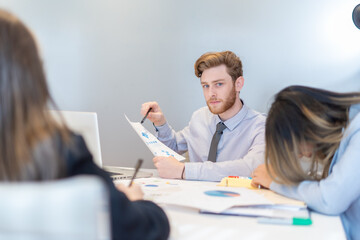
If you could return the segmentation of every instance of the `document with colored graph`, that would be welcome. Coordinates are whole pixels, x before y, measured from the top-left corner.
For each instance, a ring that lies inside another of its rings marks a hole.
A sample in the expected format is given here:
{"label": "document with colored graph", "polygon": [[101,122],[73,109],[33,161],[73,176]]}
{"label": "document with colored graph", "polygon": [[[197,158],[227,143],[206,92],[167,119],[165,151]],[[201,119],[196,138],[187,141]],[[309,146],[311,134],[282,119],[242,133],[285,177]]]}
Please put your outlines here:
{"label": "document with colored graph", "polygon": [[143,141],[153,154],[155,156],[172,156],[179,161],[185,160],[185,158],[166,146],[161,142],[152,134],[145,128],[143,126],[140,122],[131,122],[125,114],[126,119],[135,131]]}

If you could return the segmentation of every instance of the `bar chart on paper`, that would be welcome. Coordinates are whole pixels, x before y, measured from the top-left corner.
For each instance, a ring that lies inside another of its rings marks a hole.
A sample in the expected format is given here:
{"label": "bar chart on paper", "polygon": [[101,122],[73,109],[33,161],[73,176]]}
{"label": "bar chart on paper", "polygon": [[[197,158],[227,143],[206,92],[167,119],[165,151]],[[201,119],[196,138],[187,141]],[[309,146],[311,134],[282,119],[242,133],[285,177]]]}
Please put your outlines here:
{"label": "bar chart on paper", "polygon": [[167,157],[171,156],[178,160],[179,161],[185,160],[185,157],[182,156],[177,153],[162,143],[152,134],[145,128],[141,124],[140,122],[131,122],[125,114],[126,119],[129,123],[142,140],[153,154],[155,156],[163,156]]}

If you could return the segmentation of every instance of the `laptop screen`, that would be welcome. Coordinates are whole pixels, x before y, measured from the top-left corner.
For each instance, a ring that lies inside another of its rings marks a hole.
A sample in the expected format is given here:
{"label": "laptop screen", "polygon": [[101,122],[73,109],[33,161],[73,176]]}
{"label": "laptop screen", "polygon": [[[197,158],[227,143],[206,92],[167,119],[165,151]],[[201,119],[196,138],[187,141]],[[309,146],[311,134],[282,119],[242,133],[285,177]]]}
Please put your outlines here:
{"label": "laptop screen", "polygon": [[83,136],[89,150],[93,156],[95,163],[100,167],[102,167],[102,162],[100,142],[99,131],[98,127],[97,114],[94,112],[87,112],[65,111],[51,111],[55,119],[60,120],[59,112],[64,120],[66,125],[74,132]]}
{"label": "laptop screen", "polygon": [[[87,146],[92,155],[93,155],[94,161],[100,168],[102,168],[109,173],[113,180],[122,179],[130,179],[134,172],[134,168],[127,168],[111,166],[103,166],[101,154],[99,131],[97,118],[97,114],[94,112],[87,112],[65,111],[51,111],[55,119],[60,120],[60,114],[64,120],[66,125],[74,132],[83,136]],[[138,171],[137,177],[148,177],[152,176],[152,173]]]}

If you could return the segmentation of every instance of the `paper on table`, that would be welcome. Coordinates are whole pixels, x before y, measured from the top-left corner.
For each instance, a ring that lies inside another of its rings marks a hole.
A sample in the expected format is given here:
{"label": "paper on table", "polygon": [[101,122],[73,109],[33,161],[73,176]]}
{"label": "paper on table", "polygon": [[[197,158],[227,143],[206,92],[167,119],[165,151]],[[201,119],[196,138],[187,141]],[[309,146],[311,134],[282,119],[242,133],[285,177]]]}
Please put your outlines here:
{"label": "paper on table", "polygon": [[[267,199],[261,196],[250,190],[243,188],[229,188],[214,186],[213,187],[207,186],[196,186],[192,187],[188,187],[179,192],[170,195],[158,197],[155,202],[191,207],[213,212],[215,213],[219,213],[234,206],[245,205],[272,204]],[[205,194],[212,191],[214,195]]]}
{"label": "paper on table", "polygon": [[[304,202],[284,197],[269,190],[261,189],[251,190],[246,188],[224,187],[216,186],[217,182],[195,181],[188,181],[172,179],[146,178],[141,178],[134,181],[141,186],[145,194],[145,199],[153,201],[159,204],[175,205],[199,209],[203,213],[223,214],[228,215],[251,216],[280,217],[300,217],[305,218],[309,216],[308,210]],[[222,191],[229,192],[228,197],[221,197]],[[220,192],[220,194],[210,195],[205,193],[209,191],[215,192]],[[126,180],[122,180],[122,184],[127,184]]]}
{"label": "paper on table", "polygon": [[182,156],[177,153],[162,143],[152,134],[145,128],[143,126],[140,122],[131,122],[125,114],[126,119],[135,131],[144,142],[153,154],[155,156],[172,156],[179,161],[185,160],[185,157]]}
{"label": "paper on table", "polygon": [[[261,217],[284,218],[304,218],[302,219],[310,218],[310,213],[306,207],[281,205],[257,205],[253,206],[236,206],[228,209],[220,213],[220,214],[224,215],[245,216],[253,217],[257,217],[261,216]],[[202,213],[211,213],[213,212],[202,211]]]}
{"label": "paper on table", "polygon": [[[262,205],[271,204],[271,202],[264,197],[251,190],[244,188],[240,188],[222,187],[216,186],[216,182],[187,181],[152,178],[141,178],[134,181],[141,186],[145,194],[145,199],[154,201],[159,204],[165,204],[183,206],[209,211],[215,213],[219,213],[234,206],[243,205]],[[209,192],[215,193],[210,195]]]}

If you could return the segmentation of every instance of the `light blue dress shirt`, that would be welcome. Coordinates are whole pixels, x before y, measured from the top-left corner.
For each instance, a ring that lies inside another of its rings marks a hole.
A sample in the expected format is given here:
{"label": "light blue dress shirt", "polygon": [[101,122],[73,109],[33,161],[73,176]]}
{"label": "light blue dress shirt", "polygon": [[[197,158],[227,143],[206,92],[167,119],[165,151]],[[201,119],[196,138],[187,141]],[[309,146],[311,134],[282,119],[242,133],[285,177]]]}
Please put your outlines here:
{"label": "light blue dress shirt", "polygon": [[270,185],[270,189],[286,196],[301,200],[307,203],[310,208],[321,213],[332,215],[340,215],[348,239],[360,239],[360,186],[359,182],[360,162],[360,104],[351,106],[349,114],[350,123],[345,130],[343,138],[340,143],[339,147],[334,156],[331,163],[328,177],[320,181],[302,181],[299,185],[291,187],[279,184],[274,182]]}
{"label": "light blue dress shirt", "polygon": [[243,105],[242,109],[233,117],[224,122],[227,128],[225,129],[218,145],[217,158],[216,163],[208,161],[208,157],[211,141],[217,125],[221,120],[218,115],[212,114],[207,107],[201,108],[193,113],[189,125],[179,132],[175,132],[167,123],[161,126],[157,127],[157,136],[160,141],[175,151],[181,154],[188,151],[190,163],[185,163],[185,173],[186,179],[190,179],[214,181],[220,181],[223,177],[232,176],[250,176],[253,170],[260,164],[264,163],[265,137],[265,122],[266,118],[264,114],[261,114]]}

